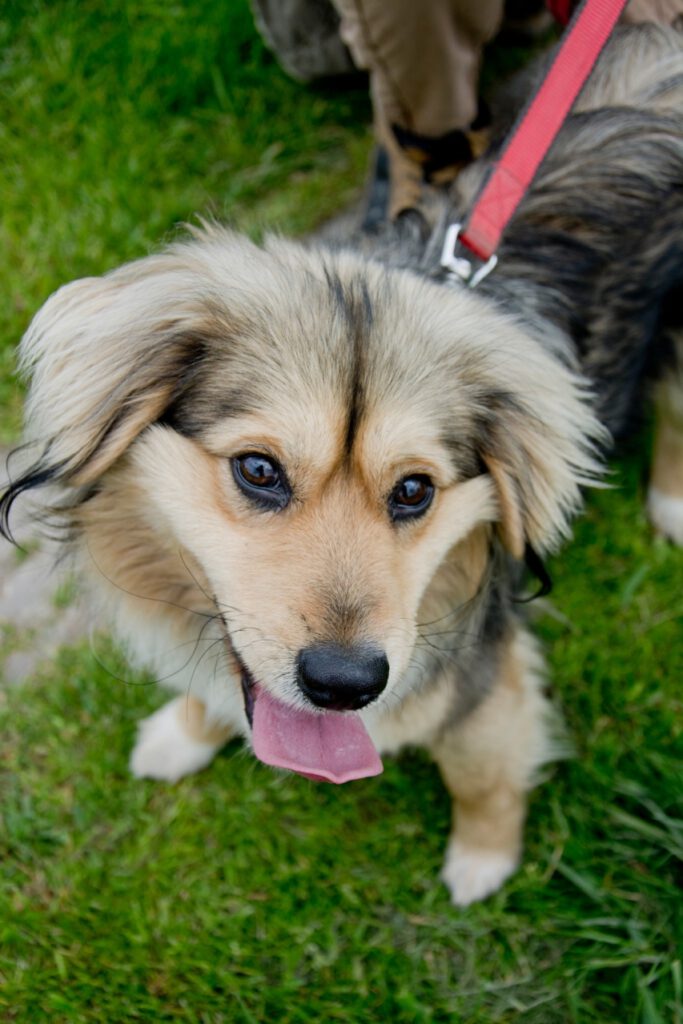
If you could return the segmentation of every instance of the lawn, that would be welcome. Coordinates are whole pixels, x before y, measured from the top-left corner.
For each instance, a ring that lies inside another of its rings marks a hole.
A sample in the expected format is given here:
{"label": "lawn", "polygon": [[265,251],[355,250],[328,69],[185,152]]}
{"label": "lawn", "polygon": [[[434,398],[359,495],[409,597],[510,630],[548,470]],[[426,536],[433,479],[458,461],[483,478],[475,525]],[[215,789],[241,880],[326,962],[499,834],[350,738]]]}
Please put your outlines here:
{"label": "lawn", "polygon": [[[646,442],[643,434],[613,461],[613,489],[592,494],[571,545],[551,566],[556,585],[552,601],[533,612],[549,654],[553,687],[576,745],[576,757],[553,768],[533,798],[523,868],[498,895],[465,911],[454,910],[437,878],[448,828],[449,805],[433,765],[415,753],[389,763],[382,777],[335,788],[275,775],[232,744],[205,773],[174,786],[134,781],[126,769],[136,721],[164,698],[149,681],[131,677],[114,649],[99,641],[97,661],[88,648],[67,649],[26,686],[0,692],[0,1021],[60,1024],[185,1021],[189,1024],[354,1022],[498,1024],[683,1024],[683,759],[682,696],[683,553],[653,537],[641,510]],[[147,253],[198,212],[212,212],[247,230],[306,231],[350,200],[364,176],[369,144],[366,91],[302,87],[283,76],[255,36],[246,1],[105,4],[26,2],[0,12],[0,243],[4,255],[0,304],[0,437],[18,436],[21,391],[12,374],[14,344],[39,305],[58,284]]]}

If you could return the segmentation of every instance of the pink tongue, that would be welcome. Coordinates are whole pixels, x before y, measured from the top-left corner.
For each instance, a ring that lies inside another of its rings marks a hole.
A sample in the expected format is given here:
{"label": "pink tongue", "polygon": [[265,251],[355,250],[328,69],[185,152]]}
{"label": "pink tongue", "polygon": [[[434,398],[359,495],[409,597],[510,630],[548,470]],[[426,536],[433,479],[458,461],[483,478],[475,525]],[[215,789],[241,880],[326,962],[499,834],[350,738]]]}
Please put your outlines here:
{"label": "pink tongue", "polygon": [[358,714],[327,712],[319,714],[290,707],[272,697],[267,691],[259,687],[255,691],[252,734],[254,752],[259,759],[268,765],[289,769],[312,779],[340,783],[380,774],[383,768],[380,758]]}

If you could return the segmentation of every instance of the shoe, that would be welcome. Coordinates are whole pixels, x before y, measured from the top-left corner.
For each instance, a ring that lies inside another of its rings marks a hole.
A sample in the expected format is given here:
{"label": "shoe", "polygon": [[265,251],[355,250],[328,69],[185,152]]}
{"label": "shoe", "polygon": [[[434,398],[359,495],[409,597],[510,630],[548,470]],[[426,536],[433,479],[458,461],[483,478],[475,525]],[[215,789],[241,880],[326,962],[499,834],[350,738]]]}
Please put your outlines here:
{"label": "shoe", "polygon": [[485,150],[488,144],[488,129],[484,126],[487,116],[486,112],[468,131],[457,129],[438,137],[422,136],[396,125],[377,132],[380,141],[374,153],[361,231],[367,234],[376,234],[388,223],[394,223],[406,212],[418,212],[425,226],[429,221],[428,210],[437,194],[448,190],[462,169]]}

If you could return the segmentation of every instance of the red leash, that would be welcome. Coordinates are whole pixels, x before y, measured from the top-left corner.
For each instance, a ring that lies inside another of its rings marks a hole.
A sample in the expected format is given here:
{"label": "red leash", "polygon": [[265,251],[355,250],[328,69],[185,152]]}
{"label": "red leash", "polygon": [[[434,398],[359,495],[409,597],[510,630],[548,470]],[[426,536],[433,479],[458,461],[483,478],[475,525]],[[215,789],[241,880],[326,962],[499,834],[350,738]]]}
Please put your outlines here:
{"label": "red leash", "polygon": [[[497,263],[496,250],[503,232],[531,182],[598,58],[625,5],[626,0],[585,0],[572,19],[550,68],[510,137],[500,157],[463,225],[451,225],[446,234],[441,262],[444,269],[474,287]],[[468,255],[455,255],[458,243],[468,251]],[[469,254],[474,255],[483,265],[474,269]]]}

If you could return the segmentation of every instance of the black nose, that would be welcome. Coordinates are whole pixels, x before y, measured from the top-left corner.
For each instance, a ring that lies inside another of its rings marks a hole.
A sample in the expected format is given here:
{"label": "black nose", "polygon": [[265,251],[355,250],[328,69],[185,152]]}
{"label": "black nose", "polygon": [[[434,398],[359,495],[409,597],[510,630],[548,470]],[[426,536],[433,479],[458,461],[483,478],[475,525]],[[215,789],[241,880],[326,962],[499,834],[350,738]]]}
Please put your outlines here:
{"label": "black nose", "polygon": [[344,648],[333,645],[320,645],[301,650],[298,657],[298,683],[301,690],[312,703],[321,708],[338,711],[357,710],[371,703],[385,688],[389,672],[388,660],[382,652],[371,648]]}

